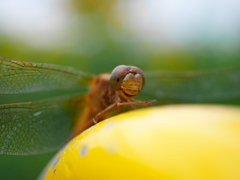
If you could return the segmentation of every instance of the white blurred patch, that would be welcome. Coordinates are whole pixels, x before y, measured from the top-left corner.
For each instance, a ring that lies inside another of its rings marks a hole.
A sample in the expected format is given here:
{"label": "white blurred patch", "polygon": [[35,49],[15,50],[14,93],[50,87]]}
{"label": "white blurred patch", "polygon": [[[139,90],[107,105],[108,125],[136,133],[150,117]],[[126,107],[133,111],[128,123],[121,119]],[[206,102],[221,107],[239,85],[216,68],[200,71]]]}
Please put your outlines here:
{"label": "white blurred patch", "polygon": [[134,31],[141,38],[152,43],[169,43],[173,45],[181,45],[190,42],[205,40],[216,40],[223,39],[229,41],[239,41],[240,23],[240,1],[236,0],[214,0],[210,1],[206,0],[183,0],[179,1],[173,0],[132,0],[130,1],[119,1],[118,6],[119,11],[124,17],[123,22],[127,23],[128,27]]}
{"label": "white blurred patch", "polygon": [[[119,0],[116,4],[116,12],[121,20],[125,28],[133,32],[134,36],[141,40],[154,44],[162,44],[165,46],[182,46],[191,45],[195,42],[224,40],[223,46],[227,46],[239,42],[240,38],[239,34],[240,30],[240,0],[214,0],[210,1],[206,0],[183,0],[179,1],[173,0],[133,0],[129,1]],[[74,23],[79,20],[79,16],[76,18],[71,10],[71,5],[69,1],[65,0],[0,0],[0,32],[10,37],[15,40],[22,41],[26,41],[33,46],[49,47],[55,44],[65,46],[68,42],[64,41],[71,35],[71,32],[76,33],[75,29],[80,24]],[[93,44],[97,44],[94,40]]]}
{"label": "white blurred patch", "polygon": [[50,46],[62,39],[67,30],[68,31],[70,27],[68,10],[67,1],[63,0],[34,0],[36,1],[28,0],[0,0],[0,30],[1,32],[15,40],[21,41],[25,41],[29,42],[33,46],[39,46],[37,45],[46,46]]}

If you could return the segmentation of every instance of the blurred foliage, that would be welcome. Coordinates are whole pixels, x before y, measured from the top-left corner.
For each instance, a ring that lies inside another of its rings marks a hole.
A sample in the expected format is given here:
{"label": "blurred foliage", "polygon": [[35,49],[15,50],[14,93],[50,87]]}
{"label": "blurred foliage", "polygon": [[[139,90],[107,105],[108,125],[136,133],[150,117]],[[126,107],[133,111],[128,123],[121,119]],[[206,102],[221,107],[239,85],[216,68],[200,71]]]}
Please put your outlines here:
{"label": "blurred foliage", "polygon": [[43,169],[54,155],[53,153],[50,154],[34,156],[11,156],[1,155],[0,160],[0,179],[7,180],[22,180],[20,179],[27,180],[32,180],[37,179],[37,178]]}
{"label": "blurred foliage", "polygon": [[114,9],[113,8],[114,3],[118,2],[115,0],[87,0],[89,1],[81,0],[72,0],[72,2],[77,12],[84,13],[92,15],[93,14],[100,13],[100,16],[109,15],[106,17],[110,18]]}
{"label": "blurred foliage", "polygon": [[[224,41],[216,42],[205,42],[203,41],[195,42],[189,47],[173,48],[160,44],[151,44],[134,35],[134,33],[128,30],[120,20],[119,15],[114,8],[117,0],[91,0],[87,1],[83,0],[71,0],[72,13],[76,21],[76,23],[66,39],[62,40],[62,43],[57,44],[53,47],[49,48],[35,48],[30,46],[27,42],[17,41],[8,36],[0,32],[0,55],[14,59],[33,62],[41,62],[53,64],[59,64],[77,67],[83,70],[96,74],[107,72],[111,72],[114,67],[120,64],[135,65],[146,71],[155,70],[190,70],[211,69],[231,67],[240,67],[240,43],[234,47],[223,47]],[[35,179],[52,156],[53,154],[25,157],[5,156],[0,156],[0,179]],[[3,103],[9,103],[15,101],[27,101],[31,98],[41,98],[34,95],[30,96],[23,96],[19,97],[14,95],[12,98],[0,96]]]}

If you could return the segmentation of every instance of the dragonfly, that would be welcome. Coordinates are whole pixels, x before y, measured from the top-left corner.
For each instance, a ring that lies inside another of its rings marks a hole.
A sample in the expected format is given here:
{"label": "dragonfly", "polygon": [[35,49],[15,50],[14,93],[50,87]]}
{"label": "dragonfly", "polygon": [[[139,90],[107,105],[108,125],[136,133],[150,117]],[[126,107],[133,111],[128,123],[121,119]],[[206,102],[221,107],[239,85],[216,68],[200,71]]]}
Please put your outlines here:
{"label": "dragonfly", "polygon": [[[6,96],[10,95],[37,94],[43,92],[53,92],[62,91],[66,92],[65,94],[48,98],[24,102],[19,102],[8,104],[2,104],[0,99],[0,154],[15,155],[32,155],[46,153],[58,150],[71,138],[90,127],[107,116],[111,115],[110,111],[117,109],[123,110],[123,106],[129,106],[131,110],[136,108],[132,105],[156,105],[182,103],[215,103],[240,104],[240,67],[199,71],[185,71],[179,72],[165,71],[147,72],[143,73],[139,68],[130,66],[122,67],[113,70],[112,75],[108,74],[95,75],[81,70],[77,68],[59,65],[43,63],[26,62],[3,57],[0,57],[0,95]],[[125,87],[124,83],[129,83],[124,79],[129,72],[133,73],[127,77],[139,83],[138,86],[130,83],[130,87],[126,86],[126,91],[122,92],[119,88]],[[141,101],[132,99],[143,89],[144,85],[144,90],[139,94],[142,94],[141,99],[147,99],[147,101]],[[136,74],[141,77],[135,77]]]}

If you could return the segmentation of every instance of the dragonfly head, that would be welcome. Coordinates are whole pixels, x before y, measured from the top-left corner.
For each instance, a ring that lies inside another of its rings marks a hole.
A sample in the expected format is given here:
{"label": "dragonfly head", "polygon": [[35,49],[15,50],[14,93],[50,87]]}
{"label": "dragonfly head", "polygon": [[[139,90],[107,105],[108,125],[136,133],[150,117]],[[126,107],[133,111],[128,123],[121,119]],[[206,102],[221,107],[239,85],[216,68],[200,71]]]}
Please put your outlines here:
{"label": "dragonfly head", "polygon": [[134,66],[119,65],[113,70],[110,78],[110,82],[113,89],[115,91],[126,99],[131,99],[135,97],[143,88],[145,82],[144,75],[141,69],[138,68]]}

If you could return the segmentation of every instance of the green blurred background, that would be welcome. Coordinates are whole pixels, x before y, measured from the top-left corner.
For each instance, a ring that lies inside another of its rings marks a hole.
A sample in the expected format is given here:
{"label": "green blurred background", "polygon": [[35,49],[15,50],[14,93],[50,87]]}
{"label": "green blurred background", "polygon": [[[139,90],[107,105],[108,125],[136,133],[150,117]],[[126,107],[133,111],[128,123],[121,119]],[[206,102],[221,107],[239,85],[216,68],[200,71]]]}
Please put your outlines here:
{"label": "green blurred background", "polygon": [[[158,70],[196,70],[240,66],[240,3],[234,0],[216,1],[198,0],[194,1],[186,0],[179,1],[169,0],[158,1],[154,0],[134,0],[130,1],[112,0],[41,0],[36,1],[24,0],[2,0],[0,4],[0,56],[3,56],[24,61],[58,64],[77,67],[83,70],[96,74],[110,72],[116,65],[123,64],[138,66],[145,71]],[[45,155],[33,156],[0,156],[0,179],[36,179],[44,167],[55,153]],[[0,96],[0,104],[18,101],[28,100],[28,97],[15,97],[8,102]]]}

